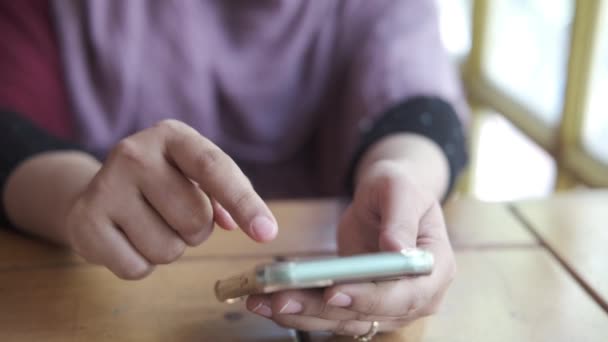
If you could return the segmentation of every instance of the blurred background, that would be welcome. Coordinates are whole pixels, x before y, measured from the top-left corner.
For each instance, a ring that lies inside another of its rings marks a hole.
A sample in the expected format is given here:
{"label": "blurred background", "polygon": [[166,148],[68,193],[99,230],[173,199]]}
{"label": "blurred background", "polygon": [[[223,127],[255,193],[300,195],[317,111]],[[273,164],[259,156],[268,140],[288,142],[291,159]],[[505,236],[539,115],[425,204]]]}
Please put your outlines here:
{"label": "blurred background", "polygon": [[439,0],[441,15],[441,28],[443,42],[460,66],[473,113],[470,135],[471,164],[460,184],[460,193],[490,201],[506,201],[545,196],[557,191],[569,190],[581,187],[608,187],[608,0]]}

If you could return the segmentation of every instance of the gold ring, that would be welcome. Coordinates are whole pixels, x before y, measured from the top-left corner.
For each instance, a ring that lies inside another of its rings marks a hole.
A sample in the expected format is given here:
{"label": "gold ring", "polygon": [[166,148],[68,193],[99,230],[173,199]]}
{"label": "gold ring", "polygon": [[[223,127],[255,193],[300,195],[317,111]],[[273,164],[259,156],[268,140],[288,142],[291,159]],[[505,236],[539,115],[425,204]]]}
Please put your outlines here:
{"label": "gold ring", "polygon": [[372,338],[377,334],[379,325],[378,321],[373,321],[371,325],[370,330],[365,334],[360,336],[358,335],[353,337],[356,341],[361,342],[367,342],[372,341]]}

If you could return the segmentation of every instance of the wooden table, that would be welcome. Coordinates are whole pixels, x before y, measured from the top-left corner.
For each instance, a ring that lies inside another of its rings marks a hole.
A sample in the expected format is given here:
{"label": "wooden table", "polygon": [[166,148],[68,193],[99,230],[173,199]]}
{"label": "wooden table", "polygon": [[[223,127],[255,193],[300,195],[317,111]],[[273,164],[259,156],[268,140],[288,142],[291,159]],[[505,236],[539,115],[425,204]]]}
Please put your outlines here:
{"label": "wooden table", "polygon": [[515,204],[515,209],[521,218],[547,247],[603,306],[608,312],[608,190],[576,192],[554,197],[550,199],[523,202]]}
{"label": "wooden table", "polygon": [[459,198],[446,203],[444,211],[451,241],[455,249],[487,249],[537,246],[539,241],[522,225],[505,204],[499,203],[487,203],[465,198]]}
{"label": "wooden table", "polygon": [[[552,258],[546,251],[536,248],[524,248],[509,250],[457,251],[457,260],[459,267],[459,274],[447,293],[442,309],[434,316],[417,321],[399,332],[380,336],[373,340],[378,342],[395,341],[597,341],[605,341],[608,336],[608,316],[602,310]],[[322,334],[313,334],[312,342],[349,341],[349,338],[337,338]]]}
{"label": "wooden table", "polygon": [[[271,208],[279,220],[281,231],[278,241],[265,245],[252,244],[238,232],[216,231],[211,239],[201,246],[191,250],[175,264],[161,267],[143,281],[131,282],[119,280],[102,267],[90,265],[58,248],[4,231],[0,233],[0,341],[296,341],[300,338],[316,341],[352,341],[323,334],[296,334],[245,310],[242,303],[227,305],[216,302],[212,294],[213,280],[278,256],[285,257],[328,254],[335,252],[335,225],[344,206],[340,201],[289,201],[272,203]],[[445,210],[450,235],[456,250],[459,274],[447,295],[444,305],[437,315],[416,322],[399,332],[379,336],[373,341],[528,341],[606,341],[608,336],[608,314],[560,261],[553,256],[558,253],[545,247],[546,238],[535,230],[530,230],[531,222],[521,222],[519,216],[525,217],[523,210],[517,215],[505,204],[488,204],[462,198],[447,204]],[[590,219],[584,222],[587,229],[597,223]],[[591,287],[605,283],[589,281],[584,283]]]}
{"label": "wooden table", "polygon": [[6,271],[0,273],[0,301],[2,305],[0,316],[0,341],[295,341],[295,332],[280,328],[270,321],[248,313],[242,305],[227,305],[217,302],[212,290],[213,280],[225,276],[227,272],[250,267],[259,262],[270,261],[262,258],[237,258],[220,260],[206,259],[188,260],[164,267],[160,267],[146,279],[138,282],[127,282],[119,280],[102,267],[83,265],[63,267],[43,267],[34,269]]}

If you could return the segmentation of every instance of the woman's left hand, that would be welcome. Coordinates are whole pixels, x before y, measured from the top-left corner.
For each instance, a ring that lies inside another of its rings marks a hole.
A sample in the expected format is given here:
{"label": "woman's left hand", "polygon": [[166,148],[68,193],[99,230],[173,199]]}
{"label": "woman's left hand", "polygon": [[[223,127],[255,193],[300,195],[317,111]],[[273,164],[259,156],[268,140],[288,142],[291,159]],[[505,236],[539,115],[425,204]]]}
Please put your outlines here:
{"label": "woman's left hand", "polygon": [[393,251],[417,247],[433,252],[435,259],[434,271],[430,275],[406,278],[399,280],[337,285],[322,289],[290,290],[267,295],[250,296],[246,302],[249,310],[273,320],[279,325],[305,331],[328,331],[343,335],[365,335],[370,329],[373,321],[379,321],[379,331],[389,331],[397,329],[418,318],[434,313],[455,274],[456,267],[453,253],[448,237],[440,205],[434,196],[417,185],[408,173],[403,163],[381,161],[372,166],[360,177],[353,201],[344,213],[338,228],[338,246],[340,255]]}

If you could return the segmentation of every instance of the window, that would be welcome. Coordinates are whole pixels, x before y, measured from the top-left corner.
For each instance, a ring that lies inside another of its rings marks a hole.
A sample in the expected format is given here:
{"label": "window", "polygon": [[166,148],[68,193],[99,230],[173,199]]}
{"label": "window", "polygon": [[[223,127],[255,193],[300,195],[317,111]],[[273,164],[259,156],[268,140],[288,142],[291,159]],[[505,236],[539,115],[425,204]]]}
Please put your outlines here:
{"label": "window", "polygon": [[556,168],[555,163],[551,156],[520,131],[501,115],[494,112],[488,112],[484,117],[480,125],[476,168],[474,175],[474,186],[473,193],[475,197],[488,201],[510,201],[533,197],[545,196],[551,193],[553,189],[556,175]]}
{"label": "window", "polygon": [[608,86],[608,6],[604,6],[602,15],[604,15],[600,21],[599,44],[595,64],[592,68],[592,80],[589,97],[589,101],[583,129],[583,144],[586,150],[595,158],[608,164],[608,95],[607,97]]}
{"label": "window", "polygon": [[484,67],[489,79],[508,94],[539,115],[541,120],[549,126],[554,126],[559,122],[565,85],[570,31],[574,8],[573,0],[495,0],[489,2],[488,53]]}
{"label": "window", "polygon": [[463,59],[469,52],[471,45],[471,0],[439,0],[440,29],[443,43],[449,53],[457,60]]}

